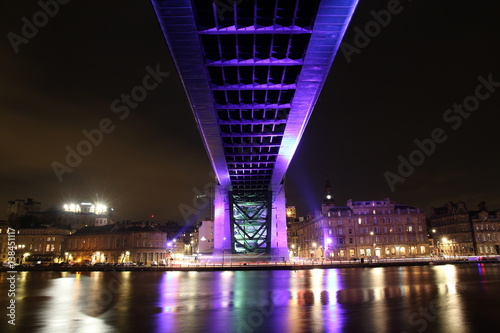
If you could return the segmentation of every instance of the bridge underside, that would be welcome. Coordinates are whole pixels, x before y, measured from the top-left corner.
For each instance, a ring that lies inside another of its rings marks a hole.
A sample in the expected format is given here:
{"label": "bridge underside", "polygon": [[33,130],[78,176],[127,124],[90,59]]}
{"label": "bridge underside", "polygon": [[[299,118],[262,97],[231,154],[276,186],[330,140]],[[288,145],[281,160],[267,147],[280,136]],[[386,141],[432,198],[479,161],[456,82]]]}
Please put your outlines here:
{"label": "bridge underside", "polygon": [[358,0],[244,0],[236,1],[214,0],[153,0],[153,4],[173,58],[191,104],[194,115],[217,178],[215,205],[215,255],[253,257],[261,259],[282,260],[288,258],[284,187],[284,177],[328,73],[348,23]]}

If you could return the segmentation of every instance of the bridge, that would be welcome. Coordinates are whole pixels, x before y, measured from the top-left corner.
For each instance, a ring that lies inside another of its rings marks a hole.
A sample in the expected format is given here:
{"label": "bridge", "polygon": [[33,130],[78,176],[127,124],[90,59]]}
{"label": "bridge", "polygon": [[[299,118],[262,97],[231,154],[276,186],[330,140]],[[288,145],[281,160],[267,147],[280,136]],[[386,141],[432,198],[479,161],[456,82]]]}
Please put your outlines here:
{"label": "bridge", "polygon": [[214,258],[225,260],[268,260],[279,261],[288,259],[284,182],[286,171],[303,134],[358,0],[151,0],[188,98],[199,130],[216,176],[216,187],[214,199]]}

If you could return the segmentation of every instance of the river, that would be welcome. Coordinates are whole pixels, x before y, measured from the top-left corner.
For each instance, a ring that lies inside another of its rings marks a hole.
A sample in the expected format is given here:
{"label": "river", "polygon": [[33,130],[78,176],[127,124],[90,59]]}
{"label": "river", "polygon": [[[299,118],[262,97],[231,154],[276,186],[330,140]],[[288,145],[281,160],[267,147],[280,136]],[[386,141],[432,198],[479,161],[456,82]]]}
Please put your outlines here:
{"label": "river", "polygon": [[[498,332],[500,325],[500,264],[474,264],[395,267],[260,271],[174,272],[16,272],[14,285],[7,278],[13,274],[0,273],[1,332],[142,332],[239,332],[244,333],[293,332]],[[12,312],[11,300],[15,300],[14,321],[6,315]],[[14,296],[9,294],[9,289],[16,291]]]}

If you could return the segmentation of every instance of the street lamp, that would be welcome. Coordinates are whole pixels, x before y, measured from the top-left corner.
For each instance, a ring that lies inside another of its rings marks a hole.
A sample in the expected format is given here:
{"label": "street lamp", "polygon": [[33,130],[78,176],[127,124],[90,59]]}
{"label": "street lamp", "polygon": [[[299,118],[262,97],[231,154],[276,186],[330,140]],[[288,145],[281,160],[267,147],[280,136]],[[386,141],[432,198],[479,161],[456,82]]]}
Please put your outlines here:
{"label": "street lamp", "polygon": [[222,248],[223,252],[222,253],[223,257],[222,266],[224,266],[225,258],[224,259],[225,251],[225,243],[226,239],[224,236],[223,240],[223,244]]}
{"label": "street lamp", "polygon": [[129,253],[131,252],[128,251],[124,252],[124,253],[122,257],[122,263],[124,263],[126,258],[129,258],[127,257],[131,254]]}
{"label": "street lamp", "polygon": [[327,238],[327,250],[326,248],[329,258],[330,256],[331,261],[332,260],[332,256],[331,247],[330,248],[332,241],[332,239],[331,238]]}
{"label": "street lamp", "polygon": [[23,254],[23,258],[24,264],[26,262],[26,258],[31,255],[29,254],[31,253],[25,253]]}
{"label": "street lamp", "polygon": [[444,250],[443,252],[447,253],[445,245],[446,246],[448,242],[448,239],[445,237],[444,236],[441,240],[442,242],[443,250]]}
{"label": "street lamp", "polygon": [[176,239],[173,239],[173,244],[172,257],[175,262],[176,245]]}

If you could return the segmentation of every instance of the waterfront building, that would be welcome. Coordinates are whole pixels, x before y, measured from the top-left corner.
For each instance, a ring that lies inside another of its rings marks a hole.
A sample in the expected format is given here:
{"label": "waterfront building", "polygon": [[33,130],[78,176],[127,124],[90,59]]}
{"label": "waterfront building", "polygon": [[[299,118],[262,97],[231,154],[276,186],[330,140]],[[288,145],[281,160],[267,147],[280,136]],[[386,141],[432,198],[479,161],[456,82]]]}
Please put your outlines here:
{"label": "waterfront building", "polygon": [[201,221],[198,230],[198,252],[202,254],[212,254],[214,249],[214,221]]}
{"label": "waterfront building", "polygon": [[194,236],[196,233],[196,228],[193,226],[180,225],[172,220],[167,222],[156,226],[159,230],[166,232],[168,235],[167,247],[170,254],[171,253],[173,257],[177,259],[181,259],[185,256],[190,256],[195,255],[198,247],[198,239]]}
{"label": "waterfront building", "polygon": [[425,215],[424,211],[415,207],[401,204],[385,199],[386,200],[355,201],[349,200],[346,207],[323,207],[320,222],[322,226],[322,237],[317,240],[318,247],[323,247],[325,258],[350,258],[354,257],[361,258],[365,257],[390,258],[420,257],[429,255],[429,247]]}
{"label": "waterfront building", "polygon": [[450,202],[441,207],[433,208],[430,219],[434,243],[438,253],[447,256],[470,256],[474,255],[481,256],[496,255],[500,254],[500,210],[488,210],[484,202],[480,203],[477,210],[472,211],[467,208],[466,203],[462,201],[455,202]]}
{"label": "waterfront building", "polygon": [[134,262],[147,264],[153,261],[158,262],[169,257],[167,249],[167,233],[160,230],[148,224],[138,225],[109,224],[102,226],[88,226],[78,230],[68,238],[65,253],[69,261],[89,261],[96,264],[100,262],[113,263]]}
{"label": "waterfront building", "polygon": [[72,232],[68,229],[42,226],[38,227],[20,228],[16,230],[16,261],[20,264],[30,264],[56,262],[61,262],[65,260],[64,251],[64,247],[66,239]]}
{"label": "waterfront building", "polygon": [[7,262],[8,260],[8,232],[10,225],[11,224],[6,221],[0,221],[0,263]]}
{"label": "waterfront building", "polygon": [[425,214],[422,210],[412,206],[399,204],[388,199],[383,200],[355,201],[349,200],[346,206],[336,206],[331,185],[327,178],[324,200],[320,211],[310,214],[305,221],[295,224],[289,225],[289,237],[290,251],[300,257],[305,258],[331,260],[348,260],[354,258],[400,258],[429,256],[429,246]]}

